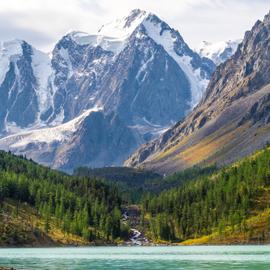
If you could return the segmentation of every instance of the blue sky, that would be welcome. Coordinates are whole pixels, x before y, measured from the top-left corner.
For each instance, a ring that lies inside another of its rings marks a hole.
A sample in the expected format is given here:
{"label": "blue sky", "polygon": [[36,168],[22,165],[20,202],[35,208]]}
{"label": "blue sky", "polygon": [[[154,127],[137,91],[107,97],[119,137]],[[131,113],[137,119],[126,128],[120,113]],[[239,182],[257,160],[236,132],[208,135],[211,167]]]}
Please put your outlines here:
{"label": "blue sky", "polygon": [[95,33],[101,25],[110,21],[116,18],[126,16],[131,9],[138,8],[153,12],[180,32],[184,38],[191,47],[196,47],[199,42],[205,40],[214,42],[224,40],[242,38],[246,30],[250,29],[257,19],[262,19],[265,14],[269,12],[270,6],[270,0],[156,0],[0,0],[0,40],[6,40],[16,38],[24,39],[40,49],[47,51],[51,50],[54,44],[67,32],[71,30],[81,30],[91,33]]}

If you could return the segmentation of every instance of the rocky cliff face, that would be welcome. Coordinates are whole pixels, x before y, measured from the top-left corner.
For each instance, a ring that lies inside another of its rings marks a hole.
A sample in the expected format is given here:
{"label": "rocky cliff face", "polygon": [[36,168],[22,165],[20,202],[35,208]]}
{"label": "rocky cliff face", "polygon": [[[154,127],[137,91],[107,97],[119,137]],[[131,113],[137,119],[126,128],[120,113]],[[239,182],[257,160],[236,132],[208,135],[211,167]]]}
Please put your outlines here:
{"label": "rocky cliff face", "polygon": [[143,146],[127,160],[126,165],[133,166],[144,166],[162,172],[169,173],[198,164],[207,164],[215,162],[219,164],[226,164],[234,161],[264,146],[270,139],[270,105],[269,101],[270,93],[270,46],[270,13],[261,21],[257,21],[251,31],[246,32],[244,39],[231,59],[217,67],[210,82],[203,99],[198,105],[184,120],[179,122],[159,138]]}
{"label": "rocky cliff face", "polygon": [[35,49],[30,45],[24,41],[18,40],[7,42],[3,42],[0,46],[0,90],[1,96],[0,119],[0,134],[16,132],[17,127],[25,128],[40,122],[47,108],[46,107],[50,100],[50,88],[47,82],[51,73],[50,66],[50,60],[47,55]]}
{"label": "rocky cliff face", "polygon": [[188,110],[198,103],[205,89],[211,74],[215,67],[210,60],[201,58],[188,47],[179,33],[170,27],[156,16],[139,10],[135,10],[127,17],[102,27],[97,35],[90,35],[78,32],[72,32],[59,41],[53,53],[52,61],[55,72],[55,84],[57,91],[54,100],[59,113],[63,111],[64,121],[68,121],[81,113],[85,110],[97,105],[102,106],[106,113],[117,112],[126,123],[135,124],[143,118],[156,125],[166,125],[183,117]]}
{"label": "rocky cliff face", "polygon": [[[201,57],[190,49],[179,33],[153,14],[134,9],[128,16],[101,27],[98,34],[92,35],[80,32],[72,32],[63,37],[56,45],[50,59],[40,55],[35,58],[36,50],[29,45],[28,54],[21,53],[20,58],[30,67],[20,72],[11,71],[8,81],[1,85],[7,97],[14,82],[21,81],[17,91],[21,93],[25,85],[27,99],[22,102],[14,97],[21,108],[26,108],[25,113],[21,114],[22,109],[13,109],[18,118],[6,117],[11,108],[7,105],[3,110],[1,132],[6,136],[0,140],[1,148],[26,155],[41,163],[68,170],[78,165],[102,166],[107,165],[118,165],[140,144],[154,138],[178,120],[183,118],[201,99],[215,66],[211,60]],[[61,139],[45,141],[47,134],[52,134],[61,130]],[[73,123],[80,119],[75,129],[67,130]]]}

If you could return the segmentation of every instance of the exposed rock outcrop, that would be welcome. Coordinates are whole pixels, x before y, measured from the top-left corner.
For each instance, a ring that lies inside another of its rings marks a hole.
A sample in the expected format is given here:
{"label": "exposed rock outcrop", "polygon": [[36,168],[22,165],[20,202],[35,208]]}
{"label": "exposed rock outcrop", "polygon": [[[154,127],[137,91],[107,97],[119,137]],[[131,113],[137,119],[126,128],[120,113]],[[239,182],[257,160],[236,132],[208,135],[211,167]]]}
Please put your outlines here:
{"label": "exposed rock outcrop", "polygon": [[133,166],[140,166],[154,169],[160,172],[172,172],[198,164],[207,164],[215,162],[219,164],[227,164],[249,154],[265,145],[270,139],[270,126],[269,122],[270,112],[269,102],[270,82],[270,14],[267,14],[263,21],[257,21],[251,31],[246,32],[244,39],[231,59],[220,65],[214,73],[202,101],[198,105],[184,120],[178,123],[159,138],[146,144],[137,151],[126,161],[126,165]]}

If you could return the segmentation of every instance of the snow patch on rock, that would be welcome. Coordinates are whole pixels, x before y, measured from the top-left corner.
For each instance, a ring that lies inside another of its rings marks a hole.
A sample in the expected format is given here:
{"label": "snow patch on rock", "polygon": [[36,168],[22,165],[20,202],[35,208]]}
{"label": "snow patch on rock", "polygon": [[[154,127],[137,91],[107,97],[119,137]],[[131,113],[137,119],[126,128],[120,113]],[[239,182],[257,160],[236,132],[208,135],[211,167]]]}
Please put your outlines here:
{"label": "snow patch on rock", "polygon": [[161,23],[156,23],[146,19],[143,23],[147,31],[147,34],[158,44],[162,46],[167,52],[176,62],[186,75],[189,81],[191,89],[192,98],[191,103],[191,107],[196,106],[201,99],[204,92],[208,83],[208,79],[203,79],[200,75],[200,69],[196,69],[195,71],[191,64],[192,57],[185,55],[181,56],[177,54],[175,50],[175,46],[177,42],[177,38],[170,29],[166,29],[162,31]]}
{"label": "snow patch on rock", "polygon": [[104,25],[99,29],[97,34],[91,35],[84,32],[77,31],[73,31],[68,34],[72,39],[75,42],[80,45],[84,45],[99,46],[105,50],[113,52],[114,54],[118,54],[125,48],[128,39],[132,34],[135,30],[143,21],[149,14],[148,12],[139,10],[138,9],[132,11],[128,16],[121,18]]}
{"label": "snow patch on rock", "polygon": [[53,71],[50,58],[47,54],[35,49],[33,49],[32,61],[32,65],[33,71],[38,83],[38,87],[36,91],[39,107],[39,116],[43,113],[47,111],[52,105],[53,107],[53,97],[54,93],[51,92],[49,88],[50,80],[53,74]]}
{"label": "snow patch on rock", "polygon": [[225,61],[232,56],[235,52],[238,46],[241,41],[240,39],[235,39],[237,40],[222,41],[213,43],[205,41],[199,44],[198,48],[196,48],[196,50],[201,57],[206,57],[210,59],[217,65],[218,65]]}
{"label": "snow patch on rock", "polygon": [[148,12],[137,9],[134,9],[128,16],[121,18],[109,23],[104,25],[99,29],[98,33],[101,35],[105,36],[109,36],[123,40],[129,37],[135,30],[143,21],[149,14]]}
{"label": "snow patch on rock", "polygon": [[8,71],[10,64],[11,61],[19,58],[22,54],[23,53],[22,48],[22,41],[20,40],[11,40],[13,41],[0,42],[0,85],[2,84]]}
{"label": "snow patch on rock", "polygon": [[108,36],[101,35],[99,34],[91,35],[83,32],[73,31],[73,32],[66,34],[71,37],[71,39],[79,45],[83,46],[86,45],[90,45],[94,47],[100,46],[102,48],[107,51],[110,51],[116,54],[120,53],[124,47],[126,43],[126,42],[125,38],[120,38]]}

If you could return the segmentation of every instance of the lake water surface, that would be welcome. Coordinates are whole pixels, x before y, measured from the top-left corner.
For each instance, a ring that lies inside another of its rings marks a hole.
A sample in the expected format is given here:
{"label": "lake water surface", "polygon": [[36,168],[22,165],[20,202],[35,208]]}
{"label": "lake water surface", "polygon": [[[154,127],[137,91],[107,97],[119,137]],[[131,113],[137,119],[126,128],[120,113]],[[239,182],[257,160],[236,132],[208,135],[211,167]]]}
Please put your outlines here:
{"label": "lake water surface", "polygon": [[88,269],[99,270],[109,269],[110,270],[120,270],[124,269],[137,270],[153,270],[160,269],[164,270],[187,269],[198,270],[202,269],[213,270],[220,269],[224,270],[239,269],[270,270],[270,246],[198,246],[186,247],[100,247],[78,248],[22,248],[0,249],[0,266],[6,266],[13,267],[19,270],[25,269],[30,270],[47,269],[54,270],[84,270]]}

